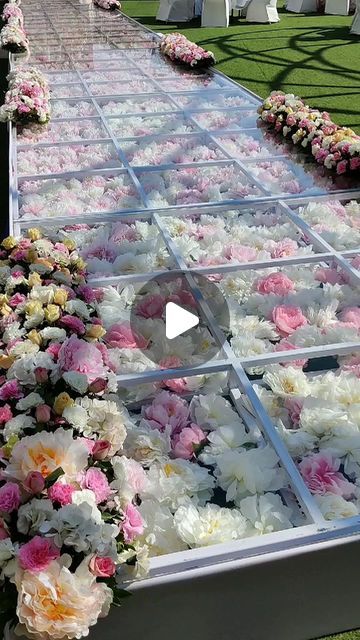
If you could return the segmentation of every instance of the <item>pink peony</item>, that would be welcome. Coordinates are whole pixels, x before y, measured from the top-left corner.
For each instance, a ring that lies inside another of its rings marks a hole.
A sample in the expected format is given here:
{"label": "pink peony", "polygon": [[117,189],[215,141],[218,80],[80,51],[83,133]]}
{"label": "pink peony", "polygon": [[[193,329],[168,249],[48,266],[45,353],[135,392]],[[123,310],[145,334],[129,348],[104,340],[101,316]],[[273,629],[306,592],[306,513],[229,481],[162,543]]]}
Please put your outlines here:
{"label": "pink peony", "polygon": [[341,369],[349,372],[360,378],[360,356],[356,355],[351,357],[346,360],[345,364],[342,365]]}
{"label": "pink peony", "polygon": [[340,315],[340,320],[345,323],[351,324],[352,325],[358,329],[360,329],[360,308],[358,307],[349,307],[344,309],[343,309]]}
{"label": "pink peony", "polygon": [[138,305],[136,309],[136,314],[142,317],[147,318],[161,318],[163,314],[165,307],[166,301],[164,297],[158,294],[146,296]]}
{"label": "pink peony", "polygon": [[97,504],[104,502],[110,497],[111,491],[106,475],[98,468],[92,467],[86,471],[85,477],[81,483],[82,488],[89,489],[94,492]]}
{"label": "pink peony", "polygon": [[58,503],[62,506],[64,506],[72,503],[72,495],[76,489],[72,485],[66,484],[62,484],[61,482],[57,482],[48,489],[48,496],[50,500],[54,503]]}
{"label": "pink peony", "polygon": [[17,380],[8,380],[0,389],[0,400],[4,401],[18,399],[23,398],[24,394]]}
{"label": "pink peony", "polygon": [[45,481],[41,473],[37,471],[32,471],[28,473],[28,474],[24,482],[24,485],[27,490],[32,493],[35,494],[41,493],[45,487]]}
{"label": "pink peony", "polygon": [[257,252],[254,248],[237,244],[231,244],[225,248],[224,254],[227,259],[231,261],[243,262],[247,262],[256,260]]}
{"label": "pink peony", "polygon": [[[274,244],[276,245],[271,249],[271,257],[275,259],[291,256],[296,254],[298,247],[297,243],[293,240],[289,238],[286,238]],[[298,193],[298,190],[294,191]]]}
{"label": "pink peony", "polygon": [[332,285],[338,284],[342,285],[348,283],[348,276],[334,268],[318,268],[315,273],[315,280],[319,281],[322,283],[328,283]]}
{"label": "pink peony", "polygon": [[282,337],[286,337],[291,334],[297,329],[307,324],[308,322],[300,308],[290,305],[281,305],[274,307],[272,313],[272,319],[279,333]]}
{"label": "pink peony", "polygon": [[85,374],[90,382],[94,381],[97,377],[106,377],[107,371],[104,365],[103,355],[96,345],[87,342],[73,335],[63,343],[59,351],[58,360],[59,365],[62,372],[74,371],[80,373]]}
{"label": "pink peony", "polygon": [[163,391],[154,399],[151,405],[145,408],[144,415],[147,420],[152,427],[164,431],[166,426],[170,426],[173,432],[181,429],[187,425],[189,418],[189,409],[186,402],[175,395],[167,391]]}
{"label": "pink peony", "polygon": [[142,349],[146,349],[148,345],[148,341],[144,337],[133,330],[128,322],[123,322],[112,325],[105,336],[105,341],[110,347],[117,348],[122,348],[133,349],[137,348]]}
{"label": "pink peony", "polygon": [[346,497],[350,497],[354,492],[354,485],[347,480],[339,471],[340,463],[340,459],[333,459],[330,454],[322,453],[318,453],[307,457],[302,460],[299,465],[301,474],[305,482],[312,493],[322,495],[330,493]]}
{"label": "pink peony", "polygon": [[124,511],[124,521],[119,525],[123,533],[125,542],[129,544],[133,541],[135,537],[141,535],[144,529],[144,523],[142,518],[137,508],[133,504],[129,503],[126,507]]}
{"label": "pink peony", "polygon": [[93,556],[90,560],[89,565],[89,569],[91,573],[97,577],[102,578],[107,578],[113,576],[116,570],[116,565],[113,560],[109,557]]}
{"label": "pink peony", "polygon": [[27,543],[21,546],[19,552],[19,562],[21,567],[25,570],[35,572],[39,572],[45,570],[52,561],[60,557],[60,549],[54,544],[53,540],[39,536],[36,536]]}
{"label": "pink peony", "polygon": [[0,407],[0,423],[1,425],[9,421],[13,416],[10,406],[7,404],[2,407]]}
{"label": "pink peony", "polygon": [[[163,381],[163,385],[171,390],[176,393],[183,393],[187,388],[187,378],[175,378],[173,379],[168,379]],[[181,367],[183,363],[177,356],[171,356],[161,359],[158,366],[162,369],[172,369],[176,368]]]}
{"label": "pink peony", "polygon": [[191,424],[190,426],[183,429],[172,438],[172,449],[173,453],[177,458],[181,458],[189,460],[193,457],[196,447],[206,440],[206,434],[197,424]]}
{"label": "pink peony", "polygon": [[290,419],[294,427],[298,427],[300,420],[300,415],[302,410],[303,404],[303,399],[294,397],[295,398],[286,398],[284,404],[285,408],[288,410]]}
{"label": "pink peony", "polygon": [[21,497],[19,485],[13,482],[8,482],[1,487],[0,488],[0,511],[4,513],[11,513],[16,510],[17,510],[20,505],[21,501]]}
{"label": "pink peony", "polygon": [[70,331],[79,335],[83,335],[86,330],[84,323],[78,318],[74,316],[70,315],[64,315],[60,320],[60,325],[66,329]]}
{"label": "pink peony", "polygon": [[264,277],[257,280],[256,285],[256,290],[263,295],[272,294],[284,296],[294,289],[294,284],[291,279],[284,274],[280,272],[276,272]]}

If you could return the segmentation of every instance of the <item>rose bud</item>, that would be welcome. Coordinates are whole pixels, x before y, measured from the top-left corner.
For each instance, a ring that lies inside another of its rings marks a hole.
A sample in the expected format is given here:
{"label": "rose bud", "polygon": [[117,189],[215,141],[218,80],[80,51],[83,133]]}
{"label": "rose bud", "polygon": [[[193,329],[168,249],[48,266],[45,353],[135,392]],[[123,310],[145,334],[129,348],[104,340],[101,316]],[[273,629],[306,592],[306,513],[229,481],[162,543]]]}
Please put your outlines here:
{"label": "rose bud", "polygon": [[99,393],[105,390],[107,386],[107,381],[101,378],[96,378],[89,386],[89,391],[92,393]]}
{"label": "rose bud", "polygon": [[116,570],[116,566],[113,560],[109,557],[105,557],[93,556],[90,561],[89,565],[89,569],[91,573],[97,577],[105,578],[113,576]]}
{"label": "rose bud", "polygon": [[94,443],[94,445],[92,451],[92,456],[97,460],[103,460],[107,458],[108,457],[111,446],[110,442],[109,442],[105,440],[99,440]]}
{"label": "rose bud", "polygon": [[35,494],[41,493],[44,489],[45,485],[45,481],[41,473],[37,471],[29,472],[24,482],[24,485],[27,490],[32,493]]}
{"label": "rose bud", "polygon": [[42,367],[37,367],[34,372],[36,381],[39,384],[43,384],[47,382],[48,382],[48,372],[46,368]]}
{"label": "rose bud", "polygon": [[49,422],[51,415],[51,409],[48,405],[44,404],[37,406],[35,413],[36,418],[37,422],[42,423],[44,423]]}

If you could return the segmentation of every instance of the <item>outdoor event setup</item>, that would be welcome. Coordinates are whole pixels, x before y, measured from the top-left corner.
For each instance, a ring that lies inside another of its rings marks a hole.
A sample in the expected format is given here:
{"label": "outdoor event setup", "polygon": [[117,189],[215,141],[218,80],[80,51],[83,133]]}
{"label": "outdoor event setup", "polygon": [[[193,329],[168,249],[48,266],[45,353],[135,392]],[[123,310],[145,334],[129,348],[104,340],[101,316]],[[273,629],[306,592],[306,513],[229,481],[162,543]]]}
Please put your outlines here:
{"label": "outdoor event setup", "polygon": [[0,117],[9,127],[9,234],[0,244],[0,425],[0,586],[3,598],[0,621],[6,640],[29,637],[39,640],[106,637],[112,640],[125,633],[128,640],[184,638],[184,619],[194,640],[239,637],[269,639],[269,621],[276,640],[304,640],[360,625],[356,578],[360,517],[360,138],[294,96],[275,92],[265,101],[214,69],[215,56],[176,33],[162,37],[122,14],[115,0],[25,0],[8,3],[1,19],[16,30],[16,53],[11,53],[8,89]]}

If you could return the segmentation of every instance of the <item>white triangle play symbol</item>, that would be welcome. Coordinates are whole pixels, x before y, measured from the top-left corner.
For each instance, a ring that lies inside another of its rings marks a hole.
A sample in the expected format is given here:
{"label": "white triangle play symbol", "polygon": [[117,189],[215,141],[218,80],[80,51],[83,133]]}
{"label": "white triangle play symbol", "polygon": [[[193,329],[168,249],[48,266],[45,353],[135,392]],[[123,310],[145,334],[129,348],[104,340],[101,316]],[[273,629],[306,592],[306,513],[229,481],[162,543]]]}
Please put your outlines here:
{"label": "white triangle play symbol", "polygon": [[166,334],[166,339],[173,339],[199,324],[199,318],[194,314],[172,302],[166,304],[165,312]]}

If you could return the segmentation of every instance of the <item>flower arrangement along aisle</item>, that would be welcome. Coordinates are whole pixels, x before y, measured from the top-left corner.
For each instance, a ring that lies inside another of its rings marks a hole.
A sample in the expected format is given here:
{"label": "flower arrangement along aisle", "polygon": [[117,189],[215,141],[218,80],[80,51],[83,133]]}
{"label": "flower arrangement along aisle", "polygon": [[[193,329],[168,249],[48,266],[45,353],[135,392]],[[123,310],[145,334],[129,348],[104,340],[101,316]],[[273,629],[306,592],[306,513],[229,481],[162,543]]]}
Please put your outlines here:
{"label": "flower arrangement along aisle", "polygon": [[26,33],[23,27],[16,17],[14,18],[10,18],[0,31],[0,44],[1,48],[9,51],[12,53],[26,53],[29,49],[29,41],[26,35]]}
{"label": "flower arrangement along aisle", "polygon": [[117,0],[94,0],[94,4],[99,7],[103,9],[110,10],[116,10],[116,9],[120,10],[121,8],[121,3]]}
{"label": "flower arrangement along aisle", "polygon": [[258,111],[262,120],[276,131],[291,139],[293,143],[310,151],[316,162],[324,166],[328,169],[335,170],[337,174],[342,174],[355,171],[360,172],[360,137],[352,129],[340,127],[333,122],[327,112],[321,112],[308,106],[299,98],[291,94],[275,91],[263,102]]}
{"label": "flower arrangement along aisle", "polygon": [[125,594],[117,585],[114,574],[121,564],[133,574],[147,566],[137,564],[136,537],[142,533],[142,521],[132,497],[116,484],[120,476],[111,463],[112,457],[122,449],[130,419],[126,410],[118,401],[116,379],[109,366],[107,348],[99,341],[105,332],[95,310],[96,292],[86,285],[83,275],[84,264],[69,242],[52,242],[42,238],[38,230],[32,229],[25,238],[19,240],[9,237],[1,245],[0,290],[0,326],[2,337],[0,356],[0,421],[1,425],[0,536],[1,633],[7,622],[17,625],[17,631],[36,640],[84,638],[99,618],[107,614],[111,603],[117,605]]}
{"label": "flower arrangement along aisle", "polygon": [[165,35],[161,40],[159,45],[161,53],[165,55],[173,62],[179,64],[188,66],[192,68],[205,68],[214,65],[216,61],[214,54],[210,51],[206,51],[201,47],[187,39],[185,36],[179,33]]}
{"label": "flower arrangement along aisle", "polygon": [[16,2],[7,2],[4,6],[1,16],[2,22],[7,23],[11,19],[16,18],[20,26],[24,26],[23,25],[24,20],[22,11]]}
{"label": "flower arrangement along aisle", "polygon": [[43,74],[34,67],[26,68],[19,68],[7,75],[8,83],[8,89],[5,95],[5,102],[0,108],[0,121],[11,121],[21,124],[34,123],[45,124],[49,121],[51,112],[50,101],[50,93],[48,83]]}

